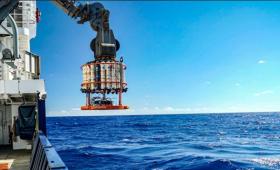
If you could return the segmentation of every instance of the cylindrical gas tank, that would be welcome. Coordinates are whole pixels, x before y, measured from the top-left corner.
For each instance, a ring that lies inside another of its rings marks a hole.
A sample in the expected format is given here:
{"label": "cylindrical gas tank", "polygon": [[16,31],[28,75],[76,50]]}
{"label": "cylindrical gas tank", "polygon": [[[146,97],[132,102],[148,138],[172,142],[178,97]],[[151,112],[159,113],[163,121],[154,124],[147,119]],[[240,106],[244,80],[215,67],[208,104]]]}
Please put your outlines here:
{"label": "cylindrical gas tank", "polygon": [[112,71],[111,78],[112,84],[112,88],[111,86],[113,93],[115,91],[116,87],[116,74],[115,76],[116,72],[116,69],[115,71],[116,66],[115,65],[117,64],[113,63],[111,65]]}
{"label": "cylindrical gas tank", "polygon": [[92,92],[95,88],[95,66],[92,62],[90,65],[90,73],[91,71],[90,76],[90,82],[91,80],[90,85],[91,87],[90,88]]}
{"label": "cylindrical gas tank", "polygon": [[91,80],[90,73],[90,65],[86,65],[86,88],[89,89],[90,89],[90,78]]}
{"label": "cylindrical gas tank", "polygon": [[100,64],[95,64],[95,78],[94,76],[96,88],[94,89],[99,90],[100,90],[101,86],[101,76],[100,78],[101,74]]}
{"label": "cylindrical gas tank", "polygon": [[101,84],[101,90],[104,90],[105,88],[105,82],[106,76],[105,71],[106,73],[105,69],[106,71],[106,66],[102,61],[100,64],[100,68],[101,72],[100,70]]}
{"label": "cylindrical gas tank", "polygon": [[82,76],[83,74],[82,83],[82,90],[85,90],[86,88],[86,83],[85,85],[86,81],[86,71],[85,66],[82,66]]}
{"label": "cylindrical gas tank", "polygon": [[121,77],[121,69],[120,71],[121,67],[121,66],[119,62],[116,64],[116,72],[117,86],[118,91],[119,90],[121,86],[120,87]]}
{"label": "cylindrical gas tank", "polygon": [[125,89],[126,87],[126,78],[125,74],[126,68],[125,64],[121,63],[122,73],[122,88]]}
{"label": "cylindrical gas tank", "polygon": [[109,62],[107,64],[107,79],[106,77],[107,83],[107,88],[110,89],[111,92],[112,86],[112,64],[113,63]]}

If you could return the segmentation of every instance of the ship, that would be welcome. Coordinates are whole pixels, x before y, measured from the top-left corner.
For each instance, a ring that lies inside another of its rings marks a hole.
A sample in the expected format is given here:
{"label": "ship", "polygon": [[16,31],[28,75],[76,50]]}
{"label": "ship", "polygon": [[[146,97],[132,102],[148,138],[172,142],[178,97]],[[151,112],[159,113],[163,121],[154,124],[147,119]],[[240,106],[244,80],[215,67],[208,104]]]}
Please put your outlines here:
{"label": "ship", "polygon": [[2,22],[0,30],[0,49],[1,53],[0,72],[0,161],[0,169],[16,169],[20,170],[31,169],[68,169],[46,136],[46,119],[45,100],[47,95],[45,87],[45,81],[40,76],[40,57],[30,51],[30,41],[36,37],[36,28],[38,20],[38,13],[36,5],[36,1],[21,1],[17,3],[17,8],[10,13]]}
{"label": "ship", "polygon": [[[32,52],[30,46],[30,41],[35,38],[37,34],[36,29],[40,19],[41,13],[36,5],[36,1],[14,0],[2,0],[0,3],[0,107],[0,170],[14,169],[23,170],[37,170],[52,169],[61,170],[68,169],[57,152],[54,147],[47,138],[46,115],[46,104],[47,93],[45,87],[45,81],[41,77],[40,56]],[[79,18],[78,24],[82,24],[88,22],[93,30],[97,33],[95,37],[89,45],[95,57],[82,66],[83,81],[81,85],[81,92],[86,94],[86,106],[81,106],[81,110],[105,110],[128,109],[128,106],[122,105],[122,93],[127,92],[127,84],[125,80],[125,72],[126,66],[123,62],[123,56],[118,61],[116,54],[120,45],[109,26],[109,11],[100,3],[81,4],[77,5],[75,1],[71,0],[53,0],[54,3],[73,19]],[[112,100],[107,96],[118,95],[118,104],[114,104]]]}

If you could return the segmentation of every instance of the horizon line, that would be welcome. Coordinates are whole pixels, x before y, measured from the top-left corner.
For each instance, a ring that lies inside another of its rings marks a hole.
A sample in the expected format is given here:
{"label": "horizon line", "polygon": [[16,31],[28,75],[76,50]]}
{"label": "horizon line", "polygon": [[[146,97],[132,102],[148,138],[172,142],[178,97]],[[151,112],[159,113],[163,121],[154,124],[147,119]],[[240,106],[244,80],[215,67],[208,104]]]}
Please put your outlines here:
{"label": "horizon line", "polygon": [[189,113],[152,113],[144,114],[146,113],[138,114],[104,114],[99,114],[87,115],[89,114],[81,115],[47,115],[45,116],[49,118],[54,117],[97,117],[114,116],[153,116],[170,115],[198,115],[219,114],[241,114],[250,113],[248,114],[256,113],[260,113],[258,114],[265,113],[280,113],[280,111],[263,111],[259,112],[255,111],[250,111],[252,112],[207,112]]}

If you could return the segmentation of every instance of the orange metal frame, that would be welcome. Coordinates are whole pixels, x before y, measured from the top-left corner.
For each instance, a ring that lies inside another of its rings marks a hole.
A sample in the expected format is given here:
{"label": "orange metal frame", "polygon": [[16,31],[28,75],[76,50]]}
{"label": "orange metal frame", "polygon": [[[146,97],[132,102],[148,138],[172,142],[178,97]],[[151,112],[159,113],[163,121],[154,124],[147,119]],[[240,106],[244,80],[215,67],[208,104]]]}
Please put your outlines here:
{"label": "orange metal frame", "polygon": [[82,105],[81,110],[122,110],[129,109],[129,108],[128,106],[118,105],[99,105],[93,106],[95,105],[91,105],[87,106],[83,106]]}

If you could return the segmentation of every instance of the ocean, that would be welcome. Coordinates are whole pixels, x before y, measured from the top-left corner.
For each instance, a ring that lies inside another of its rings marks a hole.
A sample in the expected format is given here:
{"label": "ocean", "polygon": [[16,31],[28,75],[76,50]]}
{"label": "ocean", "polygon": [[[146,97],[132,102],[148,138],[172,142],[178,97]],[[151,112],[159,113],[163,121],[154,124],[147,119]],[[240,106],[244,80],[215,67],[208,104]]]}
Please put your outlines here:
{"label": "ocean", "polygon": [[57,150],[69,169],[78,170],[100,169],[101,170],[114,169],[157,170],[173,169],[188,170],[240,170],[244,169],[257,170],[280,169],[280,113],[239,113],[237,114],[201,114],[167,115],[128,116],[76,117],[51,117],[47,118],[48,137]]}

